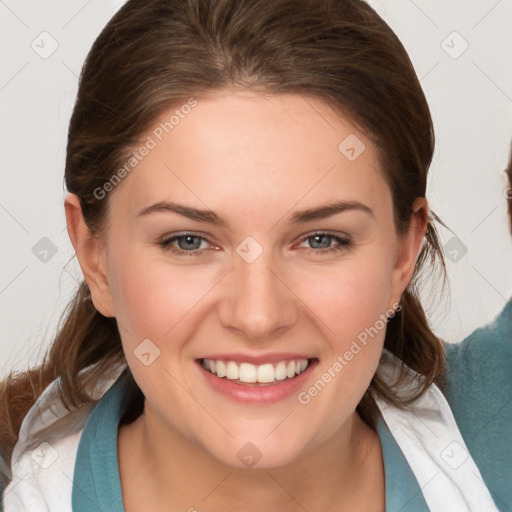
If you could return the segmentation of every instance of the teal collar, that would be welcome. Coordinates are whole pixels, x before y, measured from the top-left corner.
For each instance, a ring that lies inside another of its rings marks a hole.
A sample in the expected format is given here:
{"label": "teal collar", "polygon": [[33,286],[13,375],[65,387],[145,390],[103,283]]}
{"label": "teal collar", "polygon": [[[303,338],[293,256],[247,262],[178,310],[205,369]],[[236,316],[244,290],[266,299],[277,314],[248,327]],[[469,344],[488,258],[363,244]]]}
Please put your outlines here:
{"label": "teal collar", "polygon": [[[126,406],[126,388],[127,376],[123,374],[103,396],[93,409],[84,427],[79,443],[75,464],[72,494],[72,512],[124,512],[118,462],[117,442],[118,426]],[[385,469],[386,491],[386,512],[429,512],[428,508],[416,479],[400,449],[382,418],[378,417],[377,432],[381,442]]]}
{"label": "teal collar", "polygon": [[72,512],[124,512],[117,454],[117,442],[118,426],[125,407],[125,392],[126,375],[122,375],[117,380],[98,402],[86,422],[79,442],[75,464],[72,493]]}

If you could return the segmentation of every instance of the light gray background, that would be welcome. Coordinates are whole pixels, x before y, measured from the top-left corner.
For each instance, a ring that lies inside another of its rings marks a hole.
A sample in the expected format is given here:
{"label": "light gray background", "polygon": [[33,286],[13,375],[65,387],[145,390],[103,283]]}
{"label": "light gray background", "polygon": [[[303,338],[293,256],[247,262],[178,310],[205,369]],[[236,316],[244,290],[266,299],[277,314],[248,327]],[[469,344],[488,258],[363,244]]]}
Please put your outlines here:
{"label": "light gray background", "polygon": [[[512,290],[512,246],[507,223],[504,174],[512,133],[512,0],[374,0],[370,2],[395,31],[409,52],[430,104],[436,130],[437,146],[429,184],[431,206],[454,232],[443,232],[450,282],[450,293],[434,300],[436,307],[428,307],[428,314],[436,333],[451,342],[456,342],[499,312]],[[63,176],[67,127],[77,88],[77,80],[85,55],[101,29],[123,2],[119,0],[22,0],[0,0],[0,106],[1,110],[0,185],[0,222],[2,229],[0,275],[0,377],[10,368],[21,369],[40,360],[54,334],[58,318],[77,285],[80,271],[65,229]],[[45,236],[56,247],[45,254],[49,241],[41,241]]]}

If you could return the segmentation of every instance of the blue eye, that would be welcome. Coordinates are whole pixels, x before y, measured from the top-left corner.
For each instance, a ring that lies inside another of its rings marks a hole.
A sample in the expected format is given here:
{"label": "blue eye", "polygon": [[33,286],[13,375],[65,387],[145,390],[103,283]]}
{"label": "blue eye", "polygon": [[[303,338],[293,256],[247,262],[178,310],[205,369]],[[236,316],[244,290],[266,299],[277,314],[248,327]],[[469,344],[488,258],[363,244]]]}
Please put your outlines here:
{"label": "blue eye", "polygon": [[323,255],[347,249],[351,246],[351,242],[349,238],[339,236],[325,232],[318,232],[304,238],[303,241],[314,240],[313,244],[320,243],[318,244],[322,245],[321,240],[325,240],[330,241],[334,240],[338,243],[333,246],[329,243],[329,247],[325,248],[318,248],[314,247],[311,249],[315,254],[319,254]]}
{"label": "blue eye", "polygon": [[[210,246],[206,238],[197,233],[191,232],[186,232],[164,239],[158,243],[163,249],[177,255],[195,256],[198,257],[204,255],[205,249],[200,249],[201,241],[205,241]],[[352,245],[351,240],[347,237],[342,237],[326,232],[317,232],[302,238],[302,242],[313,240],[312,244],[324,245],[323,248],[312,247],[308,249],[316,254],[323,255],[348,249]],[[330,245],[334,239],[337,245]],[[325,247],[325,241],[329,242]]]}
{"label": "blue eye", "polygon": [[[167,239],[162,240],[159,244],[161,247],[175,254],[191,256],[199,256],[205,253],[203,249],[198,249],[194,240],[206,240],[205,238],[195,233],[185,233],[180,235],[176,235]],[[172,245],[176,242],[178,242],[179,249]],[[190,250],[183,250],[185,249],[192,249]],[[181,241],[185,241],[182,244]]]}

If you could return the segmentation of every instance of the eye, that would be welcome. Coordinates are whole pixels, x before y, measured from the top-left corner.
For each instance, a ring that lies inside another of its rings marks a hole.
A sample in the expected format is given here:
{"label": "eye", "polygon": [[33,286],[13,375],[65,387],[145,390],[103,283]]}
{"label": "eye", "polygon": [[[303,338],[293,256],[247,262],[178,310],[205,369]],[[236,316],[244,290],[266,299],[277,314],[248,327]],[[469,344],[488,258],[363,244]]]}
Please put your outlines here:
{"label": "eye", "polygon": [[[159,242],[159,245],[166,250],[178,255],[195,256],[199,256],[204,253],[204,249],[199,249],[201,242],[198,245],[198,241],[203,241],[207,242],[207,239],[197,233],[189,232],[178,234]],[[174,245],[177,241],[178,247]]]}
{"label": "eye", "polygon": [[[206,249],[200,247],[203,240],[209,246],[211,246],[206,238],[197,233],[191,232],[184,232],[161,240],[158,245],[174,254],[179,255],[194,256],[198,257],[203,255]],[[316,254],[323,255],[348,249],[352,244],[350,238],[340,236],[327,232],[316,232],[303,238],[302,243],[310,241],[313,246],[310,250]],[[336,241],[336,245],[331,245],[332,241]]]}
{"label": "eye", "polygon": [[[303,242],[302,243],[310,241],[313,246],[310,250],[317,254],[323,255],[345,250],[351,247],[352,243],[349,237],[345,236],[340,236],[327,232],[316,232],[303,238]],[[331,245],[332,240],[336,241],[336,245]]]}

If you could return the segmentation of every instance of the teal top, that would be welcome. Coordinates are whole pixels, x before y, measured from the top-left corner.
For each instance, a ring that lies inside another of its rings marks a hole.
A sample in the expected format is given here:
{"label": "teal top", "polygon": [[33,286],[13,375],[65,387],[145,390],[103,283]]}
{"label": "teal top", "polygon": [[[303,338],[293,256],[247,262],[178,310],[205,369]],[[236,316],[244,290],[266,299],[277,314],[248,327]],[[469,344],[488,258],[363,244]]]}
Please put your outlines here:
{"label": "teal top", "polygon": [[[493,323],[486,327],[477,330],[459,344],[446,344],[447,358],[447,368],[440,386],[452,410],[460,431],[473,458],[500,512],[512,511],[512,387],[512,298]],[[108,512],[124,512],[117,456],[117,434],[120,421],[127,406],[126,375],[122,375],[96,405],[86,422],[79,444],[75,466],[72,496],[73,512],[88,512],[92,510]],[[386,512],[429,512],[419,485],[406,460],[384,421],[380,417],[377,427],[383,454],[386,485]]]}
{"label": "teal top", "polygon": [[[124,375],[109,389],[97,404],[87,421],[79,443],[74,475],[72,500],[73,512],[88,512],[92,510],[106,512],[124,512],[117,456],[117,432],[119,423],[126,406],[125,394],[126,375]],[[377,431],[381,442],[384,461],[386,484],[386,511],[404,511],[425,512],[429,511],[417,481],[399,447],[395,441],[384,421],[380,419],[377,426]]]}
{"label": "teal top", "polygon": [[476,330],[460,344],[446,344],[447,355],[446,382],[442,390],[450,406],[464,440],[487,486],[496,505],[500,511],[512,511],[512,299],[510,299],[494,322],[487,326]]}

